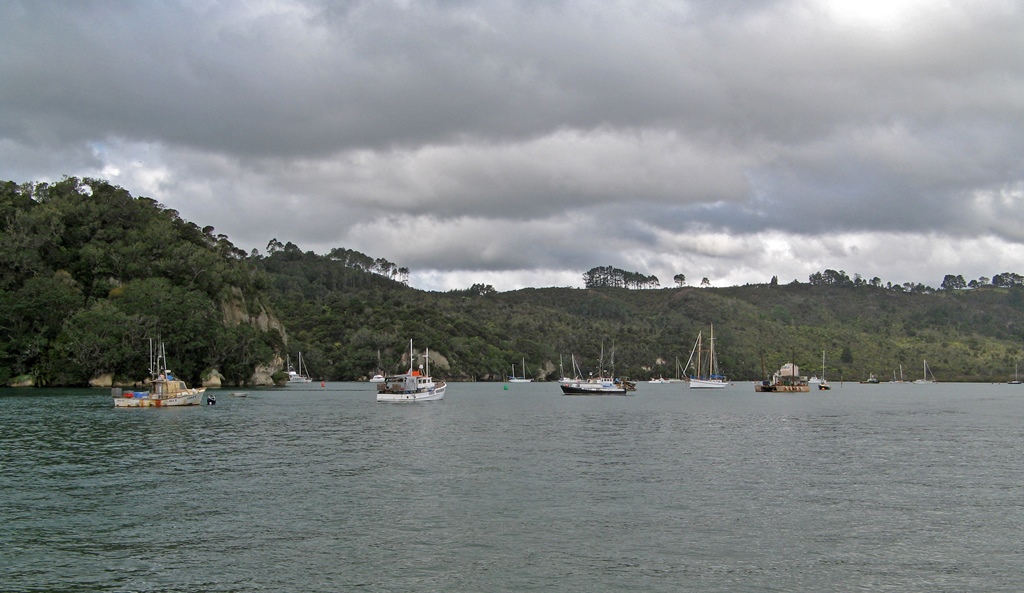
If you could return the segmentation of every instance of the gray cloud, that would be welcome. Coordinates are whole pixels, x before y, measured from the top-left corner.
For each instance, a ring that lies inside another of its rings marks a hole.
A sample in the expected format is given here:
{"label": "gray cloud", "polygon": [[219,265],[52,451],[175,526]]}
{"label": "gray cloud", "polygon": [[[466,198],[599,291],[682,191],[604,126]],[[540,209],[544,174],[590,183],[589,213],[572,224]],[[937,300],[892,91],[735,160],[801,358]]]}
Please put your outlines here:
{"label": "gray cloud", "polygon": [[588,267],[610,264],[659,275],[665,285],[677,271],[723,283],[762,282],[776,274],[801,278],[827,267],[893,280],[938,284],[944,272],[976,276],[1016,269],[1024,233],[1018,225],[1024,193],[1024,13],[1017,3],[995,0],[948,6],[916,0],[850,3],[833,0],[607,3],[561,2],[330,2],[271,0],[255,3],[178,2],[140,3],[25,1],[0,5],[0,176],[17,181],[57,179],[63,174],[99,176],[172,207],[200,225],[213,225],[243,248],[263,248],[272,237],[317,251],[346,246],[411,267],[424,287],[452,288],[489,278],[501,289],[547,282],[575,284]]}

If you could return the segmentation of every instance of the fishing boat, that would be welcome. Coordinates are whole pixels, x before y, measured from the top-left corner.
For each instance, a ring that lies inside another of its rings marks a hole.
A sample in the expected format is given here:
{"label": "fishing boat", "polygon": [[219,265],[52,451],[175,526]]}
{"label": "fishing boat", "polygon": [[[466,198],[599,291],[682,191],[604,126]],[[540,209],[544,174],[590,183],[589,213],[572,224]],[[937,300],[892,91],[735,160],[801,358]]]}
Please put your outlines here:
{"label": "fishing boat", "polygon": [[516,376],[514,362],[512,365],[512,375],[507,379],[511,383],[521,383],[532,382],[533,379],[525,377],[525,358],[523,358],[523,376],[521,377]]}
{"label": "fishing boat", "polygon": [[831,387],[828,383],[825,377],[825,352],[823,349],[822,360],[822,377],[817,384],[819,390],[830,390]]}
{"label": "fishing boat", "polygon": [[926,360],[923,360],[923,374],[922,379],[918,379],[913,382],[915,384],[930,384],[935,383],[935,377],[931,372],[929,368]]}
{"label": "fishing boat", "polygon": [[869,377],[865,380],[860,381],[861,384],[878,384],[881,382],[874,373],[869,373]]}
{"label": "fishing boat", "polygon": [[766,379],[754,385],[756,392],[777,392],[781,393],[802,392],[810,392],[810,388],[806,377],[801,375],[798,366],[793,363],[786,363],[778,371],[774,373],[771,379]]}
{"label": "fishing boat", "polygon": [[298,353],[298,370],[292,367],[289,358],[287,363],[288,367],[288,384],[297,383],[309,383],[313,380],[308,377],[308,369],[305,369],[302,358],[302,354],[300,350]]}
{"label": "fishing boat", "polygon": [[705,358],[702,342],[702,332],[699,332],[686,368],[693,368],[694,373],[688,377],[689,389],[718,389],[726,387],[728,383],[727,377],[719,373],[717,358],[715,352],[715,342],[712,323],[710,330],[709,339],[709,346],[706,352],[707,356]]}
{"label": "fishing boat", "polygon": [[429,349],[424,353],[425,369],[422,363],[418,368],[414,368],[414,357],[413,342],[410,338],[409,347],[409,368],[408,373],[386,376],[385,381],[377,385],[376,402],[399,403],[407,403],[423,401],[434,401],[443,399],[446,388],[446,382],[442,380],[435,381],[430,375],[429,364]]}
{"label": "fishing boat", "polygon": [[200,405],[206,388],[189,388],[184,381],[177,379],[167,367],[165,347],[162,343],[154,353],[152,340],[150,346],[150,391],[124,391],[120,388],[112,388],[112,394],[115,407],[170,407]]}
{"label": "fishing boat", "polygon": [[[614,378],[614,361],[613,364],[613,371],[609,376],[602,370],[595,377],[592,373],[585,379],[578,378],[583,374],[572,355],[573,369],[577,378],[560,384],[563,395],[626,395],[628,391],[635,390],[635,383]],[[602,356],[599,364],[603,368],[603,344],[602,347]]]}

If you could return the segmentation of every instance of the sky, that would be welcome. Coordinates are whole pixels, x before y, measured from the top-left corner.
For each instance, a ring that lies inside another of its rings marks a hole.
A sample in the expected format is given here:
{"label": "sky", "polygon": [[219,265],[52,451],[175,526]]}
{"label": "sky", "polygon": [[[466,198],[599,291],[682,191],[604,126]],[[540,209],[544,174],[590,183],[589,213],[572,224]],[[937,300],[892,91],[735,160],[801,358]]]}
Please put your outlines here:
{"label": "sky", "polygon": [[272,239],[321,254],[342,246],[410,269],[410,286],[444,291],[488,283],[500,291],[543,286],[583,286],[583,272],[600,265],[656,276],[665,287],[680,273],[689,285],[807,281],[811,273],[832,269],[896,284],[911,282],[938,287],[947,273],[971,279],[1024,270],[1024,3],[1014,0],[607,0],[427,0],[78,1],[6,0],[0,4],[0,179],[21,183],[54,181],[66,176],[101,178],[161,204],[200,226],[212,226],[243,250],[263,253]]}

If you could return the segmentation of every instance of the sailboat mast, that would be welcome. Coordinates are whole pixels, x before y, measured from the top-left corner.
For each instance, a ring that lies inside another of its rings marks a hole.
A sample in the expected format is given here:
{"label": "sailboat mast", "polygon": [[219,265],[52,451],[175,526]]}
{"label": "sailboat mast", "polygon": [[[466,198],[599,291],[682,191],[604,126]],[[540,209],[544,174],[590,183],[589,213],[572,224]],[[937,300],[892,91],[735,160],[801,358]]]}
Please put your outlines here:
{"label": "sailboat mast", "polygon": [[696,350],[697,354],[696,373],[698,379],[702,378],[702,332],[698,332],[698,336]]}

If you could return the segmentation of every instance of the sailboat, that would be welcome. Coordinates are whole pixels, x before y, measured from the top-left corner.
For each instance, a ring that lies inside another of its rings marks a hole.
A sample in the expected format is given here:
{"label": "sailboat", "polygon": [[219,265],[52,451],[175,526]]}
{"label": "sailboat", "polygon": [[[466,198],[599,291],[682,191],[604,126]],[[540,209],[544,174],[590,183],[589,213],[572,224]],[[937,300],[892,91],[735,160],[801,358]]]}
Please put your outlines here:
{"label": "sailboat", "polygon": [[1019,380],[1018,371],[1018,366],[1019,365],[1015,364],[1015,372],[1014,379],[1009,381],[1008,380],[1008,384],[1015,385],[1020,385],[1021,381]]}
{"label": "sailboat", "polygon": [[896,370],[894,368],[893,375],[893,379],[890,383],[905,383],[903,373],[902,365],[900,363],[899,368],[899,377],[897,378]]}
{"label": "sailboat", "polygon": [[515,373],[515,366],[513,362],[512,367],[512,375],[508,379],[509,382],[514,383],[519,383],[532,382],[534,379],[529,379],[525,377],[525,358],[523,358],[523,373],[524,373],[522,377],[517,377]]}
{"label": "sailboat", "polygon": [[702,357],[702,332],[698,332],[698,336],[687,364],[688,369],[696,356],[696,362],[693,366],[695,373],[689,377],[689,389],[712,389],[725,388],[728,384],[727,378],[719,373],[717,359],[715,353],[714,336],[712,323],[710,332],[707,364],[703,364]]}
{"label": "sailboat", "polygon": [[823,349],[822,360],[822,377],[818,385],[818,390],[830,390],[831,386],[830,386],[825,378],[825,352]]}
{"label": "sailboat", "polygon": [[[565,383],[573,381],[573,379],[569,377],[564,373],[564,370],[562,356],[561,354],[559,355],[560,361],[559,365],[560,373],[559,383]],[[575,367],[575,362],[573,358],[573,363]]]}
{"label": "sailboat", "polygon": [[[922,379],[915,380],[913,384],[931,384],[935,382],[934,375],[931,373],[926,360],[923,360],[923,375]],[[931,377],[929,380],[929,376]]]}
{"label": "sailboat", "polygon": [[305,369],[303,364],[301,351],[298,352],[298,370],[292,367],[290,361],[290,357],[288,360],[288,383],[309,383],[312,381],[308,376],[308,369]]}
{"label": "sailboat", "polygon": [[380,352],[379,348],[377,354],[378,362],[377,369],[378,369],[375,373],[369,380],[370,383],[382,383],[385,381],[385,377],[381,369],[381,361]]}

